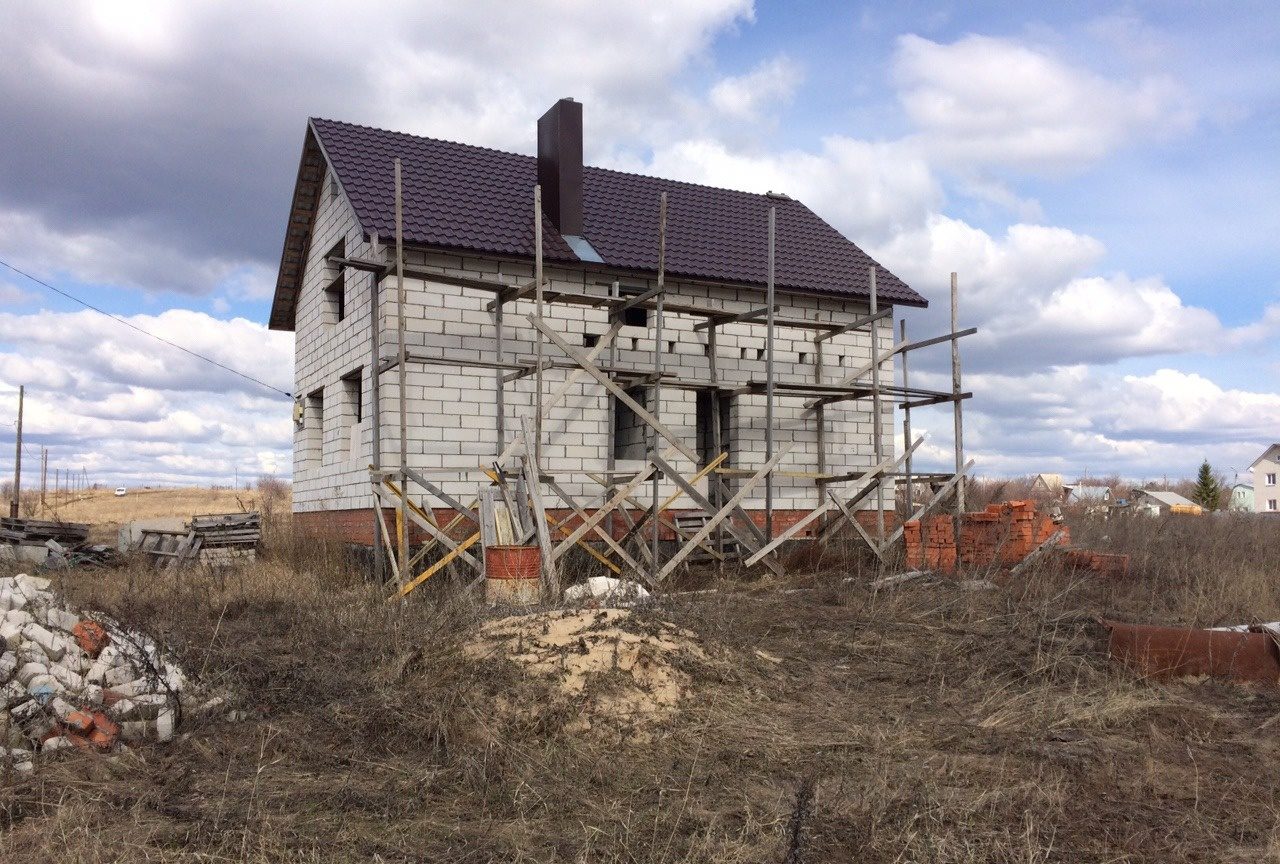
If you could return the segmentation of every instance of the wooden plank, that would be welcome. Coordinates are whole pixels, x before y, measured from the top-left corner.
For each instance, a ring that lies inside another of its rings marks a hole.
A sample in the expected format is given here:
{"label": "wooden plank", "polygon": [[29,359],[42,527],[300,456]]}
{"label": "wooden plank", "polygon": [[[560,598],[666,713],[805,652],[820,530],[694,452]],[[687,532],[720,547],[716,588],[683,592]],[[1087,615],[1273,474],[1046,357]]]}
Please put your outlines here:
{"label": "wooden plank", "polygon": [[[716,509],[715,505],[689,482],[685,480],[665,460],[655,456],[655,463],[662,472],[710,516]],[[729,531],[739,543],[750,551],[755,552],[760,549],[760,544],[739,530],[731,519],[724,522]],[[775,573],[781,576],[782,567],[771,562],[766,562]],[[764,552],[756,556],[756,560],[747,560],[747,566],[751,566],[768,553]],[[738,512],[749,520],[749,517],[738,508]]]}
{"label": "wooden plank", "polygon": [[632,398],[620,387],[594,365],[582,352],[570,345],[543,321],[531,316],[525,316],[530,323],[572,359],[581,368],[598,381],[646,423],[665,439],[683,455],[696,464],[699,460],[697,454],[652,414]]}
{"label": "wooden plank", "polygon": [[[576,545],[612,572],[621,575],[622,569],[603,555],[600,551],[589,545],[584,538],[580,538],[576,541]],[[545,514],[548,524],[565,538],[569,536],[571,532],[562,522],[556,522],[550,514]]]}
{"label": "wooden plank", "polygon": [[[902,352],[926,347],[943,342],[955,340],[965,336],[972,335],[977,332],[977,328],[970,329],[950,333],[942,336],[911,343],[901,343],[879,357],[878,362],[882,364]],[[853,385],[871,370],[877,361],[873,358],[853,373],[841,380],[837,386],[846,387]],[[807,418],[821,400],[816,400],[806,405],[806,410],[801,419]]]}
{"label": "wooden plank", "polygon": [[[586,373],[578,368],[574,368],[558,386],[553,390],[548,399],[544,400],[543,410],[547,417]],[[618,321],[614,321],[586,356],[593,361],[611,344],[623,325]],[[505,464],[520,440],[514,436],[506,445],[495,461],[500,466]]]}
{"label": "wooden plank", "polygon": [[848,324],[841,326],[837,329],[820,334],[814,337],[815,343],[820,343],[853,330],[859,329],[891,315],[894,307],[889,306],[870,315],[859,318]]}
{"label": "wooden plank", "polygon": [[[693,328],[695,332],[722,325],[752,321],[756,320],[767,315],[769,308],[763,307],[744,312],[711,319],[696,323]],[[774,310],[778,311],[781,307],[775,304]]]}
{"label": "wooden plank", "polygon": [[1011,569],[1010,576],[1018,576],[1032,564],[1047,554],[1052,548],[1056,547],[1065,534],[1065,530],[1059,530],[1054,532],[1051,536],[1038,546],[1021,561]]}
{"label": "wooden plank", "polygon": [[407,477],[420,485],[441,501],[473,523],[479,528],[480,521],[476,513],[464,506],[457,500],[447,493],[439,486],[412,469],[406,468],[403,472]]}
{"label": "wooden plank", "polygon": [[665,579],[693,550],[699,544],[726,518],[739,507],[741,502],[764,478],[793,447],[788,443],[751,477],[743,485],[735,495],[695,534],[693,539],[684,545],[667,563],[658,576],[659,583]]}
{"label": "wooden plank", "polygon": [[[639,572],[642,567],[606,532],[598,524],[594,530],[596,535],[633,570]],[[548,484],[554,493],[581,519],[585,520],[590,517],[583,509],[559,484],[552,480]],[[578,544],[593,552],[595,551],[581,540]],[[607,563],[608,559],[601,556]]]}
{"label": "wooden plank", "polygon": [[525,445],[523,464],[526,485],[536,529],[538,543],[541,549],[544,588],[552,598],[560,599],[560,588],[558,574],[555,563],[555,557],[546,520],[546,514],[541,495],[539,472],[540,468],[537,463],[537,453],[525,416],[520,418],[521,432]]}
{"label": "wooden plank", "polygon": [[[858,475],[859,484],[854,487],[853,493],[845,503],[844,509],[851,509],[872,491],[882,482],[885,477],[892,476],[898,465],[905,461],[922,445],[924,439],[922,435],[914,441],[902,454],[896,457],[887,458],[877,465]],[[834,523],[825,528],[820,534],[820,541],[828,536],[833,529]]]}
{"label": "wooden plank", "polygon": [[575,530],[566,539],[557,550],[567,549],[570,543],[576,543],[578,539],[589,531],[631,494],[631,492],[653,473],[654,469],[653,464],[647,464],[636,475]]}
{"label": "wooden plank", "polygon": [[827,494],[847,521],[855,530],[880,561],[884,562],[884,549],[877,544],[857,519],[856,512],[849,509],[832,490],[828,489]]}
{"label": "wooden plank", "polygon": [[[459,544],[454,541],[440,528],[431,521],[421,507],[400,494],[400,490],[396,489],[394,482],[387,477],[382,484],[393,489],[392,493],[388,493],[387,489],[379,487],[379,494],[389,499],[391,503],[398,503],[402,500],[406,502],[408,506],[406,512],[409,519],[450,550],[456,550]],[[460,559],[479,572],[483,572],[483,566],[479,561],[469,554],[462,554]]]}
{"label": "wooden plank", "polygon": [[395,600],[405,596],[455,559],[466,554],[466,550],[480,540],[480,533],[476,532],[462,542],[421,574],[400,588],[389,600]]}
{"label": "wooden plank", "polygon": [[498,535],[495,511],[495,502],[494,497],[497,490],[491,486],[479,488],[477,495],[479,503],[481,543],[485,549],[498,544]]}

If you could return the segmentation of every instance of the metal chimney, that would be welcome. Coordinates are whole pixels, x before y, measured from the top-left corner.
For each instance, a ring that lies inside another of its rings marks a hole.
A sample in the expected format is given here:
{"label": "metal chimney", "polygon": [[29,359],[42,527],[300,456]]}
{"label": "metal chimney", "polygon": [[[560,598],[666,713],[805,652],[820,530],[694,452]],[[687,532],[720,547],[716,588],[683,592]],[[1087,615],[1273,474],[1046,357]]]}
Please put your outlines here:
{"label": "metal chimney", "polygon": [[571,98],[561,98],[538,120],[537,177],[542,190],[542,209],[562,235],[582,236],[583,230],[583,140],[582,105]]}

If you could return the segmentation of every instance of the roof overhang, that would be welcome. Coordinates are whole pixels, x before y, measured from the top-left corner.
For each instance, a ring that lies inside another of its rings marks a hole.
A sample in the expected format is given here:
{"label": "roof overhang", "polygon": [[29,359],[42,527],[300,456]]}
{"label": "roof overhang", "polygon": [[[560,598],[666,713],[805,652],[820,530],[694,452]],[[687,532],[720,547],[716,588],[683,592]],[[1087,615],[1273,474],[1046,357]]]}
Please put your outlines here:
{"label": "roof overhang", "polygon": [[315,132],[309,123],[305,140],[292,199],[276,287],[268,324],[269,329],[291,331],[295,330],[295,317],[297,301],[305,274],[311,234],[327,171],[327,161]]}

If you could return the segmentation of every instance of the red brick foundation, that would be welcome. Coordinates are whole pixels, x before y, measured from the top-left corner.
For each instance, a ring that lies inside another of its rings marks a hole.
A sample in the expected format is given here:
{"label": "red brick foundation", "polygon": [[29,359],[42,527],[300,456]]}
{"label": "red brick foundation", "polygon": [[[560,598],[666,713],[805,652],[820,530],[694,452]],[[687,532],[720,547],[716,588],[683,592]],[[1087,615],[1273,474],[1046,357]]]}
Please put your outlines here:
{"label": "red brick foundation", "polygon": [[[302,532],[316,538],[363,545],[372,545],[375,528],[373,508],[300,512],[293,514],[294,526]],[[773,528],[775,536],[784,532],[809,513],[809,510],[774,510]],[[564,526],[569,531],[581,525],[581,520],[567,508],[548,509],[549,514],[556,520],[567,519]],[[463,519],[450,532],[450,536],[462,541],[477,529],[469,520]],[[868,530],[874,530],[876,522],[875,510],[861,510],[856,513],[857,520]],[[438,524],[446,525],[458,515],[449,508],[436,508],[433,514]],[[613,518],[612,533],[616,540],[627,534],[626,524],[620,515]],[[410,522],[410,542],[417,544],[428,539],[426,533]],[[885,511],[885,528],[890,531],[898,527],[897,513]],[[756,525],[763,528],[765,517],[764,510],[748,510],[748,514]],[[804,528],[796,537],[811,537],[822,523],[818,520]],[[389,533],[395,533],[395,510],[384,508]],[[673,532],[665,526],[658,535],[663,540],[675,540]],[[673,518],[683,513],[698,513],[702,511],[670,509],[665,514]],[[602,523],[608,531],[611,520],[607,517]],[[632,510],[633,519],[639,517],[640,512]],[[651,532],[643,531],[644,536],[651,536]]]}

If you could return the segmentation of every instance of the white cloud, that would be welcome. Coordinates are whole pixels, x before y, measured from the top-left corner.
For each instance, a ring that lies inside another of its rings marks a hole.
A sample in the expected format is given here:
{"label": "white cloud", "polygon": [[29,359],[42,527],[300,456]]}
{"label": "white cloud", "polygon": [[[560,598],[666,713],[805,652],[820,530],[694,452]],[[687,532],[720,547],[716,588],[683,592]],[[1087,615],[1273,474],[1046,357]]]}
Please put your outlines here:
{"label": "white cloud", "polygon": [[742,76],[731,76],[720,79],[712,88],[709,94],[709,100],[712,107],[726,117],[737,120],[759,120],[765,109],[787,102],[802,79],[802,72],[798,64],[783,55],[763,62]]}
{"label": "white cloud", "polygon": [[[988,372],[966,375],[966,389],[973,389],[976,398],[966,404],[965,448],[986,474],[1022,474],[1045,470],[1098,475],[1116,473],[1134,480],[1167,474],[1172,477],[1190,476],[1203,458],[1224,470],[1246,465],[1274,439],[1274,430],[1280,427],[1280,393],[1223,387],[1202,375],[1164,367],[1148,374],[1124,375],[1082,364],[1029,373]],[[922,467],[945,464],[951,445],[950,424],[933,422],[936,412],[924,411],[916,422],[921,428],[936,427],[933,456],[921,460]],[[942,376],[923,376],[921,386],[942,386]]]}
{"label": "white cloud", "polygon": [[[88,469],[93,479],[108,483],[205,483],[229,477],[237,468],[246,476],[258,472],[267,453],[276,465],[289,465],[292,437],[289,400],[153,340],[93,312],[57,313],[43,311],[30,314],[0,314],[0,389],[27,384],[24,427],[32,447],[49,446],[51,467]],[[287,390],[292,379],[292,337],[242,319],[223,320],[188,310],[170,310],[155,316],[133,315],[131,322]]]}
{"label": "white cloud", "polygon": [[910,147],[891,143],[871,142],[840,136],[823,138],[821,150],[815,153],[796,150],[758,155],[733,151],[715,139],[682,140],[657,150],[645,170],[656,175],[755,192],[779,191],[797,198],[859,242],[866,243],[868,238],[882,237],[923,224],[931,211],[942,204],[941,188],[925,160]]}
{"label": "white cloud", "polygon": [[1113,81],[1012,40],[972,35],[946,45],[913,35],[899,37],[893,70],[900,102],[931,153],[954,164],[1008,167],[1037,171],[1077,168],[1094,162],[1141,137],[1185,131],[1195,123],[1195,115],[1180,87],[1170,78],[1152,74],[1135,81]]}
{"label": "white cloud", "polygon": [[[1224,352],[1259,340],[1280,329],[1280,309],[1272,306],[1257,323],[1234,328],[1225,326],[1211,310],[1186,304],[1170,286],[1157,277],[1132,278],[1125,273],[1091,274],[1106,253],[1101,241],[1064,228],[1015,224],[999,239],[962,221],[934,214],[920,230],[901,233],[872,251],[918,290],[933,298],[946,298],[950,271],[959,273],[963,322],[981,328],[970,351],[979,368],[1005,367],[1032,370],[1083,362],[1108,363],[1128,357]],[[935,328],[943,323],[944,310],[939,307],[922,316]]]}

